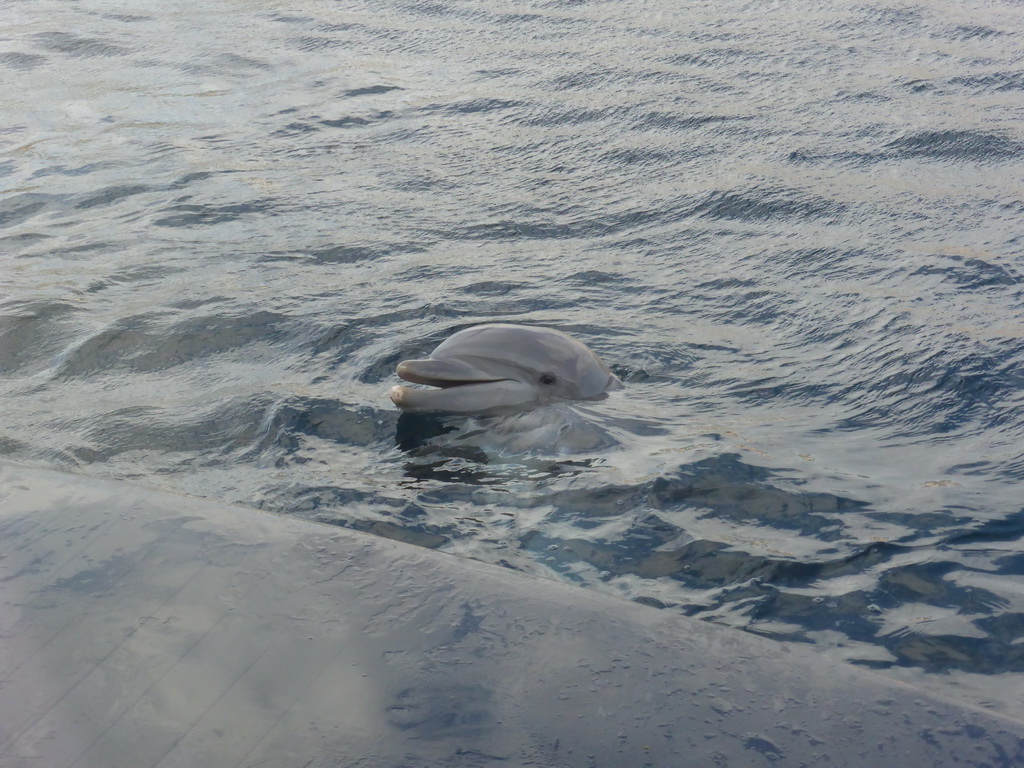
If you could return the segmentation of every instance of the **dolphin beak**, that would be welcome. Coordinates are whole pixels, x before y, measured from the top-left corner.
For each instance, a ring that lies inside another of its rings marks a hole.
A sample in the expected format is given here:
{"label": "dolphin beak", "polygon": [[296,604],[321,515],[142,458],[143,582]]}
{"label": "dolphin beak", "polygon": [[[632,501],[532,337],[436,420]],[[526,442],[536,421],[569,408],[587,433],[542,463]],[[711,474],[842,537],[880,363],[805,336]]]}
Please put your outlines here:
{"label": "dolphin beak", "polygon": [[507,408],[514,408],[529,404],[537,398],[534,388],[524,383],[496,376],[465,361],[450,359],[426,359],[400,362],[396,370],[399,377],[409,382],[431,386],[439,389],[420,389],[397,385],[390,392],[391,402],[406,411],[442,411],[456,413],[480,413]]}
{"label": "dolphin beak", "polygon": [[396,372],[399,377],[409,382],[444,388],[477,383],[501,381],[505,378],[493,374],[462,360],[446,359],[403,360],[397,367]]}
{"label": "dolphin beak", "polygon": [[516,409],[529,406],[536,401],[536,392],[528,385],[509,380],[459,385],[442,389],[420,389],[403,386],[393,387],[390,392],[392,402],[405,411],[416,412],[436,411],[449,413],[478,414],[491,413],[507,409]]}

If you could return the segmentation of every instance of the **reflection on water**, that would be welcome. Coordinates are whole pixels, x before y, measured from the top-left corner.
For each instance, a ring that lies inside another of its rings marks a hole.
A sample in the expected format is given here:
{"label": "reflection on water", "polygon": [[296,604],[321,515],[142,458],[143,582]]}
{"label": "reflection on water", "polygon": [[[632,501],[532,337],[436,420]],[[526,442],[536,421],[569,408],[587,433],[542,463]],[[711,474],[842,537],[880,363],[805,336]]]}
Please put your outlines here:
{"label": "reflection on water", "polygon": [[[330,4],[208,3],[187,17],[163,6],[128,15],[104,2],[68,4],[44,0],[23,7],[0,52],[0,90],[10,119],[0,130],[0,398],[0,452],[10,459],[117,477],[346,526],[579,584],[657,606],[804,643],[900,677],[917,674],[995,706],[1020,706],[1024,552],[1024,404],[1021,241],[1024,144],[1020,106],[1024,25],[1014,4],[778,6],[568,3]],[[400,416],[386,399],[397,361],[423,356],[457,329],[494,320],[558,327],[587,343],[628,385],[606,401],[503,422]]]}

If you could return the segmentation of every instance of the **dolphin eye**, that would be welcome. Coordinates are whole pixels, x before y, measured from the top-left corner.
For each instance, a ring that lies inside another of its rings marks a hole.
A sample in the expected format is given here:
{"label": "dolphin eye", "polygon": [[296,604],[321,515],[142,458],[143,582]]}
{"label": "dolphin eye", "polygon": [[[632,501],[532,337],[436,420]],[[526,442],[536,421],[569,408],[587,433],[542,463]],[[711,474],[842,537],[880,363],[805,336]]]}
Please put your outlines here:
{"label": "dolphin eye", "polygon": [[556,377],[549,373],[545,373],[540,376],[539,380],[541,384],[548,385],[553,385],[556,381]]}

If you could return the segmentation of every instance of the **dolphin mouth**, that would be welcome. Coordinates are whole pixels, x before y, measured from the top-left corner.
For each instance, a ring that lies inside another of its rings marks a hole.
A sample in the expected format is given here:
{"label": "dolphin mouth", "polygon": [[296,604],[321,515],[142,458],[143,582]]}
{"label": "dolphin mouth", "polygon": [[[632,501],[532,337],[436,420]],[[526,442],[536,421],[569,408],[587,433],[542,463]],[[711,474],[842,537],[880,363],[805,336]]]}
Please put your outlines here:
{"label": "dolphin mouth", "polygon": [[438,411],[460,413],[484,413],[504,409],[515,409],[536,400],[536,393],[528,384],[506,377],[498,376],[466,361],[451,359],[425,359],[405,361],[399,364],[396,371],[399,377],[408,382],[425,385],[436,389],[421,389],[400,385],[391,389],[390,399],[405,411]]}

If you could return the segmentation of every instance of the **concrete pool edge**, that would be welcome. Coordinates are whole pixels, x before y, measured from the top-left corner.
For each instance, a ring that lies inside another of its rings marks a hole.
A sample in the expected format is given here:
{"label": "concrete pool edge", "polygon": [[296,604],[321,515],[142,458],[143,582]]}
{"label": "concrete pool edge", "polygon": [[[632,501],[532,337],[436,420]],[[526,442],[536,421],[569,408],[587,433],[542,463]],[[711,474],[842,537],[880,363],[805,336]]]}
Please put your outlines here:
{"label": "concrete pool edge", "polygon": [[956,703],[796,647],[515,572],[347,530],[110,481],[0,463],[0,637],[0,765],[105,768],[120,766],[476,766],[480,765],[601,766],[732,765],[944,766],[1024,764],[1024,722]]}

